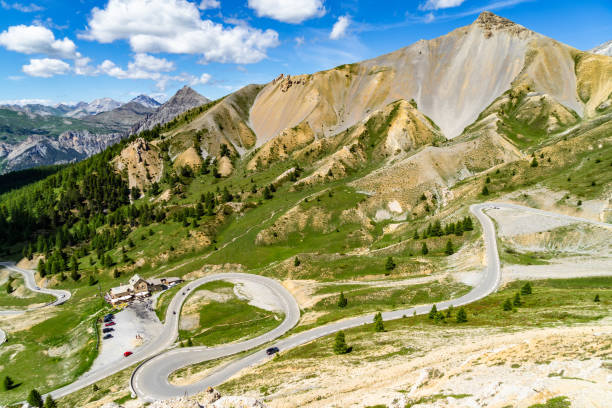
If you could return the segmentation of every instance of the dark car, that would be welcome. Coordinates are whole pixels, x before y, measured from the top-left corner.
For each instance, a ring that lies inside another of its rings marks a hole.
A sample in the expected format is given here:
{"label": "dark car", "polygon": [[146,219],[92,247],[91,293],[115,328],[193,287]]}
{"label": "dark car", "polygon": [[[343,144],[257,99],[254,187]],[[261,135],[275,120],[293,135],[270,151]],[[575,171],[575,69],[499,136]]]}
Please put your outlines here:
{"label": "dark car", "polygon": [[102,338],[105,339],[109,339],[113,337],[112,334],[107,334]]}
{"label": "dark car", "polygon": [[108,327],[106,329],[105,327],[102,331],[104,332],[102,333],[108,333],[114,331],[114,329],[109,327]]}
{"label": "dark car", "polygon": [[113,320],[112,318],[108,318],[106,316],[103,320],[105,323],[113,321]]}
{"label": "dark car", "polygon": [[279,352],[279,348],[277,347],[271,347],[266,350],[266,354],[268,355],[272,355],[277,353]]}

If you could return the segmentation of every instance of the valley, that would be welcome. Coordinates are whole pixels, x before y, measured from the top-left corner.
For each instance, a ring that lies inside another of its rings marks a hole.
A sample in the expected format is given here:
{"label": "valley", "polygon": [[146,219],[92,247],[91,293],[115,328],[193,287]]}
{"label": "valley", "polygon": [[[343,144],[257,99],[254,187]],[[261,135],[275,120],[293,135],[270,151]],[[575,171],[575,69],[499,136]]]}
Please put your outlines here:
{"label": "valley", "polygon": [[[271,407],[507,407],[530,407],[567,400],[574,406],[603,406],[612,399],[610,386],[612,274],[612,57],[578,50],[485,11],[472,24],[376,58],[310,74],[280,76],[266,84],[252,84],[212,102],[187,86],[159,107],[140,97],[119,107],[107,100],[63,112],[1,109],[12,121],[6,141],[13,148],[3,170],[21,169],[20,161],[39,164],[68,163],[0,195],[0,251],[5,267],[24,276],[12,281],[17,292],[5,295],[9,272],[0,273],[0,329],[7,339],[0,347],[0,370],[18,385],[0,394],[0,404],[15,406],[34,389],[53,397],[59,407],[139,407],[181,397],[185,405],[210,396],[208,388]],[[147,279],[177,277],[185,282],[130,306],[112,306],[103,299],[109,289],[123,285],[135,274]],[[101,318],[108,313],[117,314],[116,343],[101,340]],[[125,327],[126,333],[141,332],[147,338],[128,349],[118,332]],[[41,151],[44,142],[53,146],[38,161],[26,152]],[[148,310],[142,323],[126,316],[139,313],[138,306]],[[34,137],[31,129],[43,129],[48,133]],[[26,291],[41,287],[46,294]]]}

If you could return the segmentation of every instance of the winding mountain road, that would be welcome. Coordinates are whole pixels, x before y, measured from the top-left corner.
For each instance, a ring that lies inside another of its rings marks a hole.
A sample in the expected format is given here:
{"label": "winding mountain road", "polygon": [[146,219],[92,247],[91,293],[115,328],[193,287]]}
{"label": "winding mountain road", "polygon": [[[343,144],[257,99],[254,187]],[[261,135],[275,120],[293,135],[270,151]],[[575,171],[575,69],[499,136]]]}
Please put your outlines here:
{"label": "winding mountain road", "polygon": [[[221,273],[203,277],[188,283],[173,297],[168,307],[164,324],[161,333],[152,341],[139,348],[130,356],[100,369],[86,373],[74,382],[50,393],[55,399],[64,396],[83,388],[141,361],[145,361],[173,346],[178,336],[178,327],[180,312],[183,304],[192,291],[203,284],[219,280],[248,281],[263,285],[271,291],[277,299],[284,313],[285,317],[281,324],[271,331],[253,339],[240,343],[220,347],[228,355],[247,350],[275,339],[282,335],[295,326],[299,320],[300,314],[298,304],[290,293],[278,282],[272,279],[259,275],[240,273]],[[172,362],[180,362],[179,367],[190,364],[190,359],[205,349],[204,347],[194,347],[187,349],[183,348],[171,350],[164,353],[164,361]],[[189,351],[188,355],[183,351]]]}
{"label": "winding mountain road", "polygon": [[[258,347],[277,339],[296,325],[300,317],[299,307],[291,294],[277,281],[260,275],[239,273],[222,273],[204,277],[190,282],[181,289],[170,302],[162,331],[154,340],[141,347],[132,355],[108,366],[85,374],[72,383],[50,393],[55,399],[67,395],[140,362],[130,380],[130,388],[143,400],[150,401],[196,394],[210,386],[218,386],[242,370],[262,363],[270,358],[264,350],[257,351],[218,369],[196,383],[184,386],[177,386],[169,383],[168,378],[175,371],[183,367],[232,355]],[[246,341],[211,348],[199,347],[168,349],[173,347],[178,335],[178,326],[181,307],[191,292],[203,284],[219,280],[249,280],[266,286],[277,298],[285,314],[283,322],[270,332]],[[611,224],[549,212],[513,204],[487,202],[472,205],[469,210],[478,220],[482,227],[486,251],[486,266],[480,282],[465,296],[435,304],[439,310],[468,304],[483,298],[496,290],[501,280],[501,271],[494,223],[483,211],[487,209],[507,208],[522,211],[527,211],[541,215],[588,223],[612,229]],[[339,331],[371,323],[374,315],[368,314],[332,323],[292,335],[274,343],[282,352]],[[0,265],[21,273],[30,289],[56,296],[56,301],[49,304],[56,305],[65,302],[70,296],[70,292],[36,288],[33,271],[19,269],[12,263],[5,262]],[[384,320],[392,320],[416,314],[420,315],[428,313],[432,305],[427,304],[410,308],[386,312],[382,314]],[[3,335],[0,331],[0,341]]]}
{"label": "winding mountain road", "polygon": [[[175,371],[186,366],[231,355],[262,344],[263,335],[253,341],[210,348],[202,347],[172,350],[150,359],[137,368],[131,378],[131,389],[142,399],[148,401],[173,398],[198,393],[210,386],[216,386],[224,382],[242,370],[262,363],[271,358],[263,349],[220,368],[204,378],[190,385],[180,386],[170,384],[168,378]],[[486,250],[486,265],[483,276],[477,286],[464,296],[435,304],[440,311],[452,306],[456,307],[468,304],[483,298],[495,291],[499,286],[501,278],[501,269],[494,223],[483,210],[505,208],[535,213],[539,215],[590,223],[612,229],[610,224],[540,210],[513,204],[501,203],[482,203],[472,205],[469,209],[478,220],[482,227]],[[374,313],[332,323],[290,336],[273,344],[281,351],[285,351],[339,331],[352,328],[373,322]],[[433,304],[429,304],[382,313],[384,321],[398,319],[404,316],[428,314]],[[270,339],[275,337],[266,336]]]}
{"label": "winding mountain road", "polygon": [[[55,301],[33,308],[22,310],[0,310],[0,315],[13,315],[26,313],[26,312],[48,306],[57,306],[62,304],[68,300],[71,296],[70,292],[66,290],[61,290],[42,288],[38,287],[35,280],[34,271],[17,267],[14,262],[0,262],[0,267],[3,267],[12,271],[20,273],[23,277],[25,285],[31,291],[38,293],[46,294],[56,297]],[[0,344],[5,342],[7,338],[6,333],[0,328]]]}

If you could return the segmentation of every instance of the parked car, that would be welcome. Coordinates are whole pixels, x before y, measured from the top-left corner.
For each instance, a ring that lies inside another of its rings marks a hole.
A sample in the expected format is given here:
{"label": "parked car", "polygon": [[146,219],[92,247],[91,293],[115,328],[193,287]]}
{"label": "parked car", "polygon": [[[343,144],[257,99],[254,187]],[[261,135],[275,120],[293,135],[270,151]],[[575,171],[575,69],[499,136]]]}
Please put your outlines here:
{"label": "parked car", "polygon": [[131,351],[127,351],[123,353],[124,357],[127,357],[133,354]]}
{"label": "parked car", "polygon": [[113,321],[113,319],[111,318],[106,318],[106,316],[103,320],[105,323]]}
{"label": "parked car", "polygon": [[110,313],[104,316],[105,319],[108,319],[106,318],[110,319],[114,319],[114,314]]}
{"label": "parked car", "polygon": [[105,324],[106,327],[114,326],[115,324],[116,323],[112,321],[110,322]]}
{"label": "parked car", "polygon": [[113,337],[112,334],[107,334],[102,338],[105,339],[109,339]]}
{"label": "parked car", "polygon": [[108,333],[114,331],[114,329],[112,328],[107,328],[109,327],[105,328],[101,331],[103,331],[103,333]]}
{"label": "parked car", "polygon": [[266,354],[268,355],[272,355],[277,353],[279,352],[279,348],[277,347],[271,347],[266,350]]}

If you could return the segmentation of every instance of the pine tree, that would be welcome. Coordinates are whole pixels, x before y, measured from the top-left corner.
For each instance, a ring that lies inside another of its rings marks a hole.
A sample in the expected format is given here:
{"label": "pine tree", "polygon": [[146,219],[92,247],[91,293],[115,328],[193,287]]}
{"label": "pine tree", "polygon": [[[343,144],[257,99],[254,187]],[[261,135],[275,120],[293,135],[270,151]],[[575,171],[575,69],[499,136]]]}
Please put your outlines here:
{"label": "pine tree", "polygon": [[47,397],[44,404],[44,408],[57,408],[57,404],[50,395],[47,395]]}
{"label": "pine tree", "polygon": [[100,391],[99,390],[99,386],[98,388],[97,384],[94,383],[92,386],[93,393],[94,392]]}
{"label": "pine tree", "polygon": [[3,382],[3,388],[6,392],[7,391],[11,390],[14,386],[14,382],[11,377],[7,376],[5,376]]}
{"label": "pine tree", "polygon": [[434,304],[431,309],[428,315],[429,320],[430,319],[434,319],[434,318],[437,313],[437,306]]}
{"label": "pine tree", "polygon": [[447,255],[452,255],[454,252],[453,246],[451,240],[448,240],[446,244],[445,253]]}
{"label": "pine tree", "polygon": [[299,258],[297,257],[295,257],[294,260],[294,266],[296,267],[300,266],[301,262]]}
{"label": "pine tree", "polygon": [[191,338],[188,338],[187,343],[187,347],[193,347],[193,343]]}
{"label": "pine tree", "polygon": [[422,255],[427,255],[429,252],[426,242],[423,242],[422,245],[422,247],[421,251]]}
{"label": "pine tree", "polygon": [[521,306],[522,304],[521,298],[519,293],[517,292],[514,297],[513,300],[513,305],[517,307]]}
{"label": "pine tree", "polygon": [[482,188],[482,192],[481,194],[485,196],[488,196],[489,195],[489,191],[487,186],[485,185],[483,189]]}
{"label": "pine tree", "polygon": [[600,298],[599,294],[596,294],[594,300],[594,302],[598,303],[599,301],[600,303]]}
{"label": "pine tree", "polygon": [[448,318],[452,317],[452,312],[453,314],[454,308],[452,304],[450,304],[446,312],[446,317]]}
{"label": "pine tree", "polygon": [[349,352],[349,349],[346,343],[344,331],[339,331],[336,335],[333,349],[335,354],[345,354]]}
{"label": "pine tree", "polygon": [[337,304],[338,307],[343,308],[347,306],[348,302],[348,301],[343,292],[341,292],[338,299]]}
{"label": "pine tree", "polygon": [[530,282],[528,282],[524,284],[521,289],[521,294],[524,295],[528,295],[532,294],[532,286]]}
{"label": "pine tree", "polygon": [[471,218],[472,217],[466,216],[463,222],[463,230],[466,231],[472,231],[473,229],[473,224]]}
{"label": "pine tree", "polygon": [[267,185],[264,189],[263,195],[264,199],[269,199],[273,198],[272,194],[268,186]]}
{"label": "pine tree", "polygon": [[416,231],[415,229],[413,239],[416,240],[418,240],[420,237],[417,229]]}
{"label": "pine tree", "polygon": [[510,298],[508,298],[504,301],[503,306],[503,310],[505,311],[509,311],[513,310],[512,302]]}
{"label": "pine tree", "polygon": [[460,307],[457,313],[456,320],[457,323],[464,323],[468,321],[467,318],[467,314],[464,308],[465,307]]}
{"label": "pine tree", "polygon": [[33,407],[40,408],[44,407],[43,406],[43,401],[40,393],[35,389],[33,389],[29,394],[27,400],[28,404]]}
{"label": "pine tree", "polygon": [[389,256],[386,261],[385,265],[385,269],[388,271],[395,269],[396,265],[393,260],[393,258]]}
{"label": "pine tree", "polygon": [[463,223],[461,222],[457,222],[455,226],[455,229],[454,234],[457,236],[462,236],[463,234]]}
{"label": "pine tree", "polygon": [[377,332],[381,332],[385,331],[382,315],[379,311],[374,317],[374,330]]}
{"label": "pine tree", "polygon": [[73,269],[70,275],[72,280],[76,282],[77,281],[79,280],[81,276],[77,271]]}
{"label": "pine tree", "polygon": [[531,167],[536,168],[534,167],[538,167],[538,163],[535,157],[534,157],[531,162]]}

